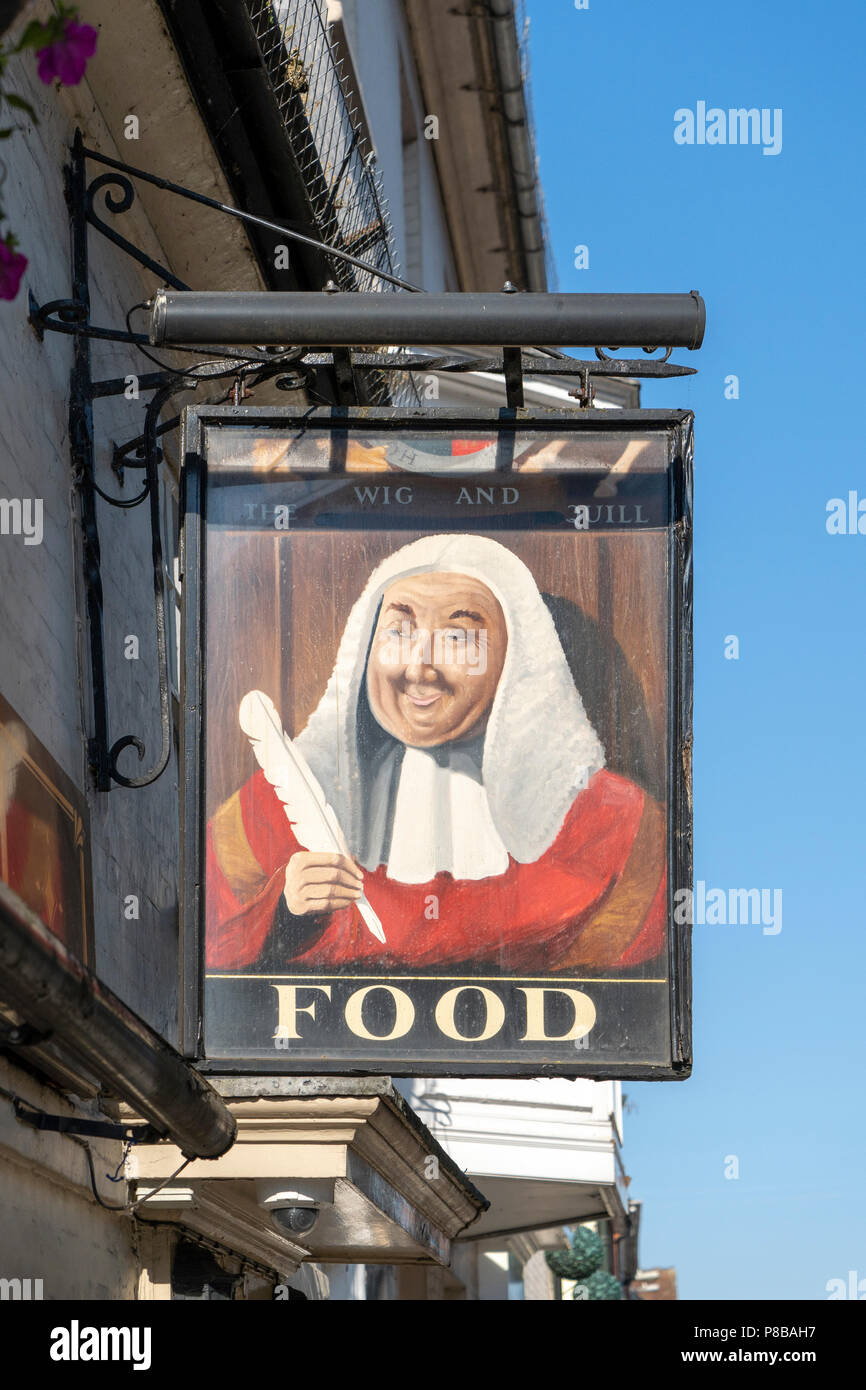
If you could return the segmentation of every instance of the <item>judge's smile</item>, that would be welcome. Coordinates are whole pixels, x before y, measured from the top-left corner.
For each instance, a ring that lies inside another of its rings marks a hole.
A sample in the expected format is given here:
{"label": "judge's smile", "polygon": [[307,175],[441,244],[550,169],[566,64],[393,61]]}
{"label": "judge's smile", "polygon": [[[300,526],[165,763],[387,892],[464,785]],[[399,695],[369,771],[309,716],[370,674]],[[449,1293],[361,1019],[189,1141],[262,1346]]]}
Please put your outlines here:
{"label": "judge's smile", "polygon": [[437,702],[445,692],[441,690],[436,691],[422,695],[413,693],[411,690],[404,690],[403,693],[413,706],[420,708],[425,708]]}

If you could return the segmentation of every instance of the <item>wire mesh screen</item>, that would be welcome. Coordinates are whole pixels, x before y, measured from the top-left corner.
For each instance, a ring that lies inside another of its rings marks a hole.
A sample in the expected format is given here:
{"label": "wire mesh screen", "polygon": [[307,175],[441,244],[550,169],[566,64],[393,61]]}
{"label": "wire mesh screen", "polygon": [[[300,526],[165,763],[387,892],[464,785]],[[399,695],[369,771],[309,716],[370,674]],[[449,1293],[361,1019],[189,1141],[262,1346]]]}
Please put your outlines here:
{"label": "wire mesh screen", "polygon": [[[330,261],[332,279],[343,291],[392,292],[396,288],[376,276],[375,271],[398,275],[390,218],[379,175],[343,71],[330,41],[324,0],[245,0],[262,58],[304,186],[315,236],[324,243],[360,259],[373,268],[369,272],[334,256]],[[415,403],[418,394],[408,374],[366,374],[367,393],[376,403]]]}
{"label": "wire mesh screen", "polygon": [[[390,222],[380,180],[331,44],[322,0],[244,0],[308,199],[310,214],[320,240],[361,259],[378,269],[396,275]],[[373,275],[336,258],[331,261],[332,277],[342,290],[376,291],[391,288]]]}

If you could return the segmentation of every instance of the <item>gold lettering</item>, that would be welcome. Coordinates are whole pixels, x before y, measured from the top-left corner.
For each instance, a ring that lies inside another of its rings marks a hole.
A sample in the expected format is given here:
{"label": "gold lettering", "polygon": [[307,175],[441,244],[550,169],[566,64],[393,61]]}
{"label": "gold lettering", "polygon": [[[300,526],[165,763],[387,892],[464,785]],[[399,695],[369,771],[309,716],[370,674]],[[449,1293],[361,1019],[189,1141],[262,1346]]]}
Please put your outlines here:
{"label": "gold lettering", "polygon": [[[355,991],[347,1001],[345,1008],[345,1021],[350,1030],[357,1036],[368,1040],[381,1041],[388,1041],[404,1037],[413,1026],[415,1015],[414,1005],[409,997],[404,991],[386,984],[374,984]],[[389,1033],[382,1035],[373,1034],[366,1027],[363,1021],[362,1012],[365,999],[373,990],[384,990],[391,994],[396,1008],[396,1016],[393,1028]]]}
{"label": "gold lettering", "polygon": [[[488,989],[481,986],[474,985],[457,987],[443,994],[437,1004],[435,1011],[435,1020],[441,1032],[451,1039],[478,1042],[486,1041],[496,1035],[502,1027],[505,1020],[505,1009],[500,997]],[[484,998],[486,1009],[486,1017],[484,1031],[479,1035],[469,1038],[456,1030],[455,1010],[458,997],[467,989],[476,989]]]}
{"label": "gold lettering", "polygon": [[316,1001],[306,1006],[299,1006],[297,1002],[297,989],[306,989],[317,990],[325,994],[329,1001],[331,997],[331,985],[279,985],[271,984],[278,996],[278,1022],[273,1038],[285,1038],[297,1040],[301,1037],[297,1030],[297,1014],[307,1014],[315,1021]]}
{"label": "gold lettering", "polygon": [[[518,987],[525,994],[527,1003],[526,1031],[520,1041],[572,1041],[587,1035],[596,1022],[596,1009],[590,997],[579,991],[562,987]],[[574,1021],[572,1026],[566,1033],[552,1037],[546,1033],[544,1023],[544,995],[549,994],[564,994],[570,998],[574,1011]]]}

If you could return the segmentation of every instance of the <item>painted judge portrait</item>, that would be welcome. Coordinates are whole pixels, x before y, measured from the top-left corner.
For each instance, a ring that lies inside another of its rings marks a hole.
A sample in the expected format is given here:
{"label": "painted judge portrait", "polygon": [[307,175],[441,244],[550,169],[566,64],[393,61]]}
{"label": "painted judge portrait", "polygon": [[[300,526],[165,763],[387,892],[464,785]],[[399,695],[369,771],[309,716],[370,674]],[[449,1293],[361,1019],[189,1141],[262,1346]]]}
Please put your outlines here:
{"label": "painted judge portrait", "polygon": [[213,815],[207,831],[207,963],[213,970],[364,969],[538,974],[623,971],[655,958],[663,950],[666,915],[664,810],[635,782],[606,768],[604,750],[587,713],[550,611],[527,564],[498,541],[466,534],[428,536],[398,549],[374,570],[349,615],[326,690],[296,739],[284,735],[278,712],[267,696],[250,691],[239,716],[259,768]]}

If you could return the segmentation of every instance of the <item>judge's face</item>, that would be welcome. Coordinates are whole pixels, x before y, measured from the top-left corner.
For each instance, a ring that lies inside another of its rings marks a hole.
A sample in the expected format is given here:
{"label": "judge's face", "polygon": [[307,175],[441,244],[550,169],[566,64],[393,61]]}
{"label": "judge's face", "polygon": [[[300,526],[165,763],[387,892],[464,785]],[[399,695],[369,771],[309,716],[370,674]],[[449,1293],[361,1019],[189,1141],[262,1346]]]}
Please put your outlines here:
{"label": "judge's face", "polygon": [[499,601],[482,582],[456,573],[418,574],[395,583],[385,591],[367,665],[367,694],[376,722],[403,743],[424,749],[478,734],[484,728],[502,671],[507,647],[507,628]]}

